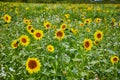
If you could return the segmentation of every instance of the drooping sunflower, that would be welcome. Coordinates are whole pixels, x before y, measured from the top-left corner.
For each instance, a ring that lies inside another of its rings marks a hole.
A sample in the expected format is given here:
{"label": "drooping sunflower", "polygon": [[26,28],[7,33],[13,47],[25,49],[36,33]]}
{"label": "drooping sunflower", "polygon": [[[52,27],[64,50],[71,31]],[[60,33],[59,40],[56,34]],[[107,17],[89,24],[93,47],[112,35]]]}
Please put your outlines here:
{"label": "drooping sunflower", "polygon": [[41,64],[37,58],[28,58],[26,62],[26,69],[30,74],[35,73],[37,73],[39,70],[40,72]]}
{"label": "drooping sunflower", "polygon": [[4,17],[4,21],[8,23],[12,22],[11,21],[11,16],[7,14],[5,14]]}
{"label": "drooping sunflower", "polygon": [[119,57],[117,56],[111,56],[110,60],[114,65],[114,63],[118,63],[119,59]]}
{"label": "drooping sunflower", "polygon": [[46,29],[50,29],[51,27],[51,23],[49,22],[44,22],[44,25]]}
{"label": "drooping sunflower", "polygon": [[67,27],[67,25],[65,24],[61,24],[60,28],[61,30],[65,30]]}
{"label": "drooping sunflower", "polygon": [[86,39],[84,40],[84,44],[83,44],[85,49],[88,51],[89,50],[91,50],[92,46],[92,40],[88,39]]}
{"label": "drooping sunflower", "polygon": [[58,40],[62,40],[65,36],[65,32],[64,34],[63,30],[57,30],[55,34],[55,36]]}
{"label": "drooping sunflower", "polygon": [[20,37],[20,41],[21,45],[25,46],[29,46],[28,45],[30,42],[30,40],[28,36],[24,35],[23,35],[21,36]]}
{"label": "drooping sunflower", "polygon": [[35,30],[33,35],[36,40],[38,40],[42,39],[43,35],[43,31],[41,30]]}
{"label": "drooping sunflower", "polygon": [[13,40],[11,44],[11,46],[14,50],[15,49],[19,46],[19,44],[18,40]]}
{"label": "drooping sunflower", "polygon": [[102,40],[103,36],[103,32],[98,30],[98,32],[97,30],[94,34],[94,38],[97,42],[98,41]]}
{"label": "drooping sunflower", "polygon": [[49,46],[48,44],[47,49],[49,52],[54,52],[54,46],[50,45]]}

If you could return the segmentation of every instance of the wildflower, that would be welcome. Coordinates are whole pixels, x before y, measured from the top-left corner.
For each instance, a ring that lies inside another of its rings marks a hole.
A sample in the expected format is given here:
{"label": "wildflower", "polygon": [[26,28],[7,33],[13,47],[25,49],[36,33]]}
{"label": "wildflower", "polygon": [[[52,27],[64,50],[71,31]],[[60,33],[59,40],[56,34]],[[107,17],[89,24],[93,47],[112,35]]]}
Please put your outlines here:
{"label": "wildflower", "polygon": [[60,26],[61,30],[65,30],[67,26],[66,24],[63,24]]}
{"label": "wildflower", "polygon": [[56,38],[60,40],[62,40],[65,36],[64,32],[61,30],[57,30],[55,34]]}
{"label": "wildflower", "polygon": [[19,44],[18,40],[13,40],[11,44],[11,46],[14,50],[15,49],[17,48]]}
{"label": "wildflower", "polygon": [[46,29],[50,29],[51,27],[51,23],[49,22],[44,22],[44,25]]}

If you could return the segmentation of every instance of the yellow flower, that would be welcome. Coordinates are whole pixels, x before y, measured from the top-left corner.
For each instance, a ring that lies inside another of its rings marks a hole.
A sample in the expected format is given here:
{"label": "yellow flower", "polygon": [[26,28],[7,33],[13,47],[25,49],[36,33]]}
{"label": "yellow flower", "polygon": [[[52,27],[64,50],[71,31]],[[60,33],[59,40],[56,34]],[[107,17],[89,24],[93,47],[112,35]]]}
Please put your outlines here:
{"label": "yellow flower", "polygon": [[114,18],[112,18],[112,22],[115,22],[117,20]]}
{"label": "yellow flower", "polygon": [[51,27],[51,23],[49,22],[44,22],[44,25],[46,29],[50,29]]}
{"label": "yellow flower", "polygon": [[94,38],[97,42],[98,41],[102,40],[103,36],[103,32],[98,30],[98,32],[97,30],[94,34]]}
{"label": "yellow flower", "polygon": [[14,50],[15,49],[19,46],[19,44],[18,40],[13,40],[11,44],[11,46]]}
{"label": "yellow flower", "polygon": [[86,31],[89,32],[90,32],[90,28],[86,28]]}
{"label": "yellow flower", "polygon": [[91,18],[87,18],[89,19],[85,19],[84,22],[86,24],[90,24],[91,22]]}
{"label": "yellow flower", "polygon": [[25,46],[29,46],[28,45],[30,42],[30,40],[28,36],[24,35],[23,35],[21,36],[20,37],[20,41],[21,45]]}
{"label": "yellow flower", "polygon": [[63,24],[60,26],[61,30],[65,30],[67,27],[67,25],[65,24]]}
{"label": "yellow flower", "polygon": [[119,57],[117,56],[111,56],[110,60],[114,65],[114,63],[118,63],[119,59]]}
{"label": "yellow flower", "polygon": [[50,52],[54,52],[54,47],[52,45],[48,45],[47,48],[48,51]]}
{"label": "yellow flower", "polygon": [[30,25],[31,23],[31,21],[27,19],[24,19],[24,23]]}
{"label": "yellow flower", "polygon": [[92,46],[92,40],[88,39],[86,39],[84,40],[84,44],[83,44],[85,49],[88,51],[89,50],[91,50]]}
{"label": "yellow flower", "polygon": [[65,14],[65,17],[68,18],[69,18],[70,14]]}
{"label": "yellow flower", "polygon": [[34,73],[38,73],[36,72],[40,71],[41,64],[37,58],[28,58],[26,62],[26,69],[30,74]]}
{"label": "yellow flower", "polygon": [[73,28],[72,27],[70,31],[74,34],[77,34],[78,30]]}
{"label": "yellow flower", "polygon": [[98,23],[102,20],[100,18],[96,18],[94,21],[97,23]]}
{"label": "yellow flower", "polygon": [[100,44],[98,43],[100,42],[95,40],[94,43],[96,45]]}
{"label": "yellow flower", "polygon": [[31,25],[29,25],[26,27],[28,32],[34,27]]}
{"label": "yellow flower", "polygon": [[57,30],[55,34],[55,35],[58,40],[62,40],[65,36],[64,32],[61,30]]}
{"label": "yellow flower", "polygon": [[5,14],[4,17],[4,21],[8,23],[12,22],[11,21],[11,16],[7,14]]}
{"label": "yellow flower", "polygon": [[43,31],[41,30],[35,30],[33,35],[36,40],[38,40],[42,39],[43,35]]}
{"label": "yellow flower", "polygon": [[26,10],[29,10],[29,7],[26,7]]}
{"label": "yellow flower", "polygon": [[84,23],[81,23],[79,24],[81,28],[82,27],[84,26]]}

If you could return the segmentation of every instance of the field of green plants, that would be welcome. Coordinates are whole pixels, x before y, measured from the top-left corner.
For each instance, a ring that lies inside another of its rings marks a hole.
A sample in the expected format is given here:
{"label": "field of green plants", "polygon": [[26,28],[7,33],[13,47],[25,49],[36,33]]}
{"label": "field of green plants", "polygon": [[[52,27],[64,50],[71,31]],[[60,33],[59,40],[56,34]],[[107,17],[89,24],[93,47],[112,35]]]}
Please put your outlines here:
{"label": "field of green plants", "polygon": [[48,4],[18,3],[0,2],[0,80],[119,80],[120,78],[120,20],[120,4],[74,4],[70,3],[66,4],[62,4],[58,3],[54,4]]}

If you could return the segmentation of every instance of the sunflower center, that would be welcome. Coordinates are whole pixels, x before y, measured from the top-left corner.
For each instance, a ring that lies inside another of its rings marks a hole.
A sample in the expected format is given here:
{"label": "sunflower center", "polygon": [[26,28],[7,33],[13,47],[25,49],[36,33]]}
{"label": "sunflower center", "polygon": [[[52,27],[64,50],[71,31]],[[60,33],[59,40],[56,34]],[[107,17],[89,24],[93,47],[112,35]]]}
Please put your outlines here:
{"label": "sunflower center", "polygon": [[50,48],[49,46],[49,50],[52,50],[51,46]]}
{"label": "sunflower center", "polygon": [[97,35],[97,38],[101,38],[101,34],[99,32]]}
{"label": "sunflower center", "polygon": [[90,44],[87,40],[85,43],[85,47],[88,48]]}
{"label": "sunflower center", "polygon": [[36,37],[40,37],[42,35],[40,33],[36,33]]}
{"label": "sunflower center", "polygon": [[115,58],[112,60],[116,62],[116,61],[119,59]]}
{"label": "sunflower center", "polygon": [[62,37],[63,35],[64,34],[60,31],[58,31],[57,34],[58,37]]}
{"label": "sunflower center", "polygon": [[29,26],[28,28],[30,31],[31,27],[31,26]]}
{"label": "sunflower center", "polygon": [[28,41],[24,38],[22,38],[22,42],[25,43]]}
{"label": "sunflower center", "polygon": [[6,20],[8,20],[8,17],[6,15]]}
{"label": "sunflower center", "polygon": [[66,26],[64,25],[62,26],[63,30]]}
{"label": "sunflower center", "polygon": [[46,27],[49,28],[50,26],[51,25],[47,24]]}
{"label": "sunflower center", "polygon": [[14,47],[17,47],[19,45],[16,43],[15,42]]}
{"label": "sunflower center", "polygon": [[32,60],[30,60],[28,64],[29,68],[32,69],[36,68],[37,66],[37,65],[36,61]]}
{"label": "sunflower center", "polygon": [[32,29],[31,32],[32,33],[35,31]]}

